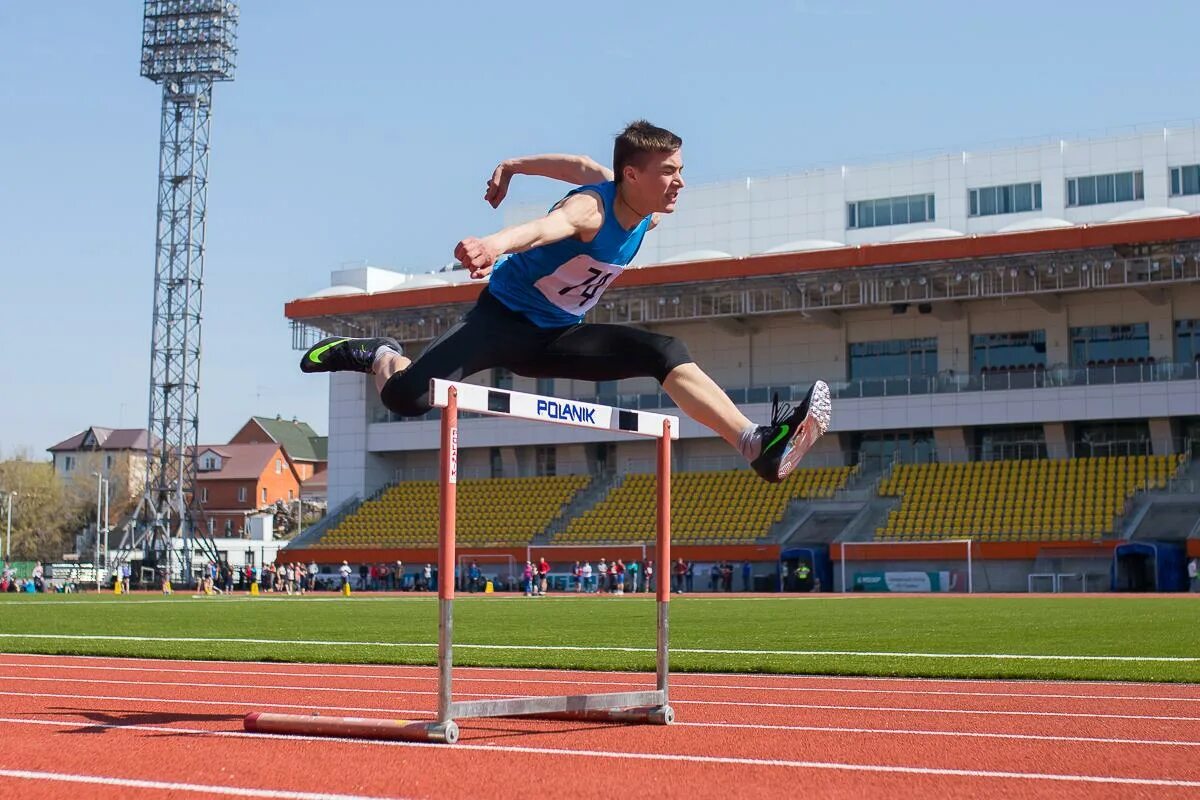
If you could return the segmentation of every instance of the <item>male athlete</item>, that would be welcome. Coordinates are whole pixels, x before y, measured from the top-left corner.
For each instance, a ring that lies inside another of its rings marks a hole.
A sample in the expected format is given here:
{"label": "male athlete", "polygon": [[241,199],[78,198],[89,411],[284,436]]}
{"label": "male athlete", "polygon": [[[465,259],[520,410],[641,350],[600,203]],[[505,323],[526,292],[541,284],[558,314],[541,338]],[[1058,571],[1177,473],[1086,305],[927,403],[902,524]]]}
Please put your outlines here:
{"label": "male athlete", "polygon": [[684,413],[715,432],[741,453],[763,479],[773,483],[783,480],[830,425],[831,407],[828,385],[817,380],[798,409],[774,401],[770,425],[754,425],[692,359],[685,345],[674,338],[622,325],[584,323],[584,316],[636,255],[646,232],[673,210],[683,184],[681,137],[644,121],[636,121],[616,137],[612,171],[585,156],[545,155],[509,160],[496,167],[484,198],[495,208],[502,202],[513,174],[549,177],[577,185],[545,217],[480,238],[468,237],[457,244],[454,255],[474,280],[492,276],[473,309],[459,322],[430,344],[415,361],[405,356],[399,342],[390,338],[324,338],[301,358],[303,372],[355,371],[373,374],[383,404],[399,415],[418,416],[429,410],[430,379],[459,380],[485,369],[502,367],[522,376],[602,381],[653,376]]}

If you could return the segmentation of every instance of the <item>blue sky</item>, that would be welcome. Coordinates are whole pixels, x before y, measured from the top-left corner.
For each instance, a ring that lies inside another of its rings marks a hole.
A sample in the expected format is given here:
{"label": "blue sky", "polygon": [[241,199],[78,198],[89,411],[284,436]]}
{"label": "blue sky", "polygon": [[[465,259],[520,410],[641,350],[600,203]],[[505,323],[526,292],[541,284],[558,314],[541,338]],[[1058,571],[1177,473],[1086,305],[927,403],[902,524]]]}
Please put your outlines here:
{"label": "blue sky", "polygon": [[[642,116],[682,134],[690,180],[703,182],[890,154],[969,147],[1020,137],[1091,131],[1200,116],[1194,45],[1200,10],[1196,2],[868,2],[864,0],[608,3],[517,2],[403,3],[377,1],[242,0],[237,80],[217,86],[212,134],[200,413],[202,442],[225,442],[251,414],[297,416],[326,431],[327,380],[297,373],[283,302],[327,286],[329,271],[349,261],[425,270],[448,262],[457,239],[497,228],[502,216],[481,201],[484,183],[498,159],[546,150],[584,152],[607,161],[614,131]],[[138,75],[142,3],[131,0],[0,3],[0,333],[7,369],[0,387],[0,455],[27,449],[32,455],[90,425],[138,427],[146,425],[160,89]],[[513,186],[516,202],[553,198],[555,187],[533,180]]]}

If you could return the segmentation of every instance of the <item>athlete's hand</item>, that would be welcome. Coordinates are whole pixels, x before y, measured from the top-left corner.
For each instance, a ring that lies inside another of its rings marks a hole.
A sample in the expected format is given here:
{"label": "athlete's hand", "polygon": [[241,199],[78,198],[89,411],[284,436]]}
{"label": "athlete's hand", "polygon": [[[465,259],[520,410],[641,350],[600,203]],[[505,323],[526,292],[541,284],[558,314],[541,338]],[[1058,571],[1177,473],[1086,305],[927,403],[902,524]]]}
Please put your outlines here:
{"label": "athlete's hand", "polygon": [[493,208],[497,208],[506,196],[512,175],[503,162],[497,166],[488,182],[484,198]]}
{"label": "athlete's hand", "polygon": [[485,240],[472,237],[468,237],[459,242],[454,251],[455,258],[468,270],[472,279],[482,279],[490,273],[494,264],[501,254],[496,248]]}

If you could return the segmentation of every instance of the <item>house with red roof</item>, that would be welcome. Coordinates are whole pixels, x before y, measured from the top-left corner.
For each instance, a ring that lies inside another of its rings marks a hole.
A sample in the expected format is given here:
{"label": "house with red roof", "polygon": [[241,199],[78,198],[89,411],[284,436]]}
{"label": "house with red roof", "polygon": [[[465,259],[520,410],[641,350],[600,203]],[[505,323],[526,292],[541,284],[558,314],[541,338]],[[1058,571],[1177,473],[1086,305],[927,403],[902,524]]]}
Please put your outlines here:
{"label": "house with red roof", "polygon": [[280,503],[295,503],[299,497],[301,480],[297,469],[282,447],[274,442],[251,444],[200,445],[196,450],[196,488],[199,504],[203,510],[210,535],[216,537],[245,536],[247,517]]}

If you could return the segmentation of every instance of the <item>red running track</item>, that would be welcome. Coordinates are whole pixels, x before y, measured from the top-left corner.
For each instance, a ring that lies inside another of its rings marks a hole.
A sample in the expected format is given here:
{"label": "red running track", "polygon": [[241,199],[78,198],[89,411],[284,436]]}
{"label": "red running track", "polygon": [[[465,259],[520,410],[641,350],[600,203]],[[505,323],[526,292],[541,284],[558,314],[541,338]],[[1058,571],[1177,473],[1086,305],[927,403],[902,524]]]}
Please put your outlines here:
{"label": "red running track", "polygon": [[[1108,683],[919,680],[750,675],[675,675],[670,690],[679,723],[669,727],[509,720],[460,720],[462,740],[454,746],[259,735],[242,732],[242,717],[253,710],[430,719],[436,704],[436,674],[433,668],[205,662],[0,654],[0,795],[24,798],[97,797],[449,798],[506,797],[552,794],[573,798],[652,795],[660,798],[755,797],[794,793],[823,798],[855,798],[877,794],[891,798],[1179,798],[1200,796],[1200,685]],[[613,691],[652,687],[653,675],[465,668],[456,671],[455,696],[461,698]]]}

